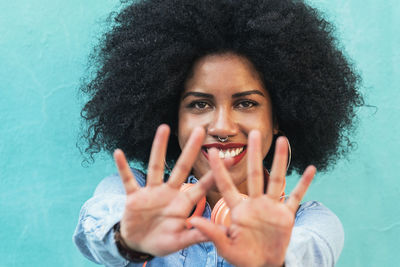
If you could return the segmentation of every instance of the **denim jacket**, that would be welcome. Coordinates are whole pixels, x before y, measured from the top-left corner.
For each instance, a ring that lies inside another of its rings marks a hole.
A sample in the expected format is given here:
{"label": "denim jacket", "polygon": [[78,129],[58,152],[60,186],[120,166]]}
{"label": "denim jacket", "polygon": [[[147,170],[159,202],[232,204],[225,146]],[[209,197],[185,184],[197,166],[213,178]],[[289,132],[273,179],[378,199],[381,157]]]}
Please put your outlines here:
{"label": "denim jacket", "polygon": [[[82,207],[73,239],[78,248],[84,256],[94,262],[108,266],[143,266],[143,263],[133,263],[126,260],[120,255],[115,244],[113,226],[121,220],[125,206],[126,196],[122,182],[118,174],[104,178],[97,187],[93,196]],[[342,225],[336,215],[319,202],[309,201],[301,205],[296,214],[295,223],[285,259],[285,266],[290,267],[294,266],[305,267],[319,266],[317,267],[334,266],[342,250],[344,241],[344,234]],[[146,267],[157,266],[172,266],[225,267],[233,266],[217,254],[216,248],[212,242],[206,242],[193,245],[171,254],[163,257],[156,257],[147,263]],[[134,175],[141,187],[145,185],[145,175],[133,168]],[[211,218],[211,208],[207,203],[203,216],[207,218]],[[187,183],[196,183],[197,179],[193,176],[188,176]]]}

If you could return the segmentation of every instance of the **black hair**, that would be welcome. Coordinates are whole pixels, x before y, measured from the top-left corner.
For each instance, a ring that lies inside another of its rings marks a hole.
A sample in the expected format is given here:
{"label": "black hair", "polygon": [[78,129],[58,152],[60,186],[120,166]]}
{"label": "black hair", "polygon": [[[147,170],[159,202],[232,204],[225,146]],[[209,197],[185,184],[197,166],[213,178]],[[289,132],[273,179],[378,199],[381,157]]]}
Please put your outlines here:
{"label": "black hair", "polygon": [[[325,170],[352,147],[350,136],[354,130],[356,109],[364,103],[359,91],[360,79],[349,59],[345,56],[334,34],[334,28],[319,12],[302,1],[284,0],[144,0],[129,2],[115,17],[112,26],[95,50],[91,63],[96,73],[81,86],[82,92],[90,97],[80,113],[87,124],[82,137],[88,141],[84,151],[91,156],[102,150],[110,152],[120,147],[130,159],[146,165],[156,128],[163,123],[170,125],[173,132],[177,127],[177,116],[181,92],[195,62],[206,55],[226,53],[233,53],[246,57],[258,71],[271,97],[274,115],[281,131],[289,138],[292,149],[292,163],[290,169],[301,173],[308,164],[313,164],[320,170]],[[176,135],[171,134],[166,160],[172,164],[179,156],[180,150]],[[265,160],[265,164],[271,164],[273,145]]]}

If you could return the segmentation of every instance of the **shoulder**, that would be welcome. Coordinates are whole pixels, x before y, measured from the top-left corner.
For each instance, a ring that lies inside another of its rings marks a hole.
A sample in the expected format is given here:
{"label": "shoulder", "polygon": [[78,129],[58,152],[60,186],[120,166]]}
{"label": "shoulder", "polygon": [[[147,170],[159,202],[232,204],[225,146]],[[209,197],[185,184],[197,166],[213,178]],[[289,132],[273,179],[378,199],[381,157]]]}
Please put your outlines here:
{"label": "shoulder", "polygon": [[329,227],[339,228],[342,229],[342,225],[339,219],[331,210],[321,203],[317,201],[309,201],[301,204],[296,214],[295,222],[295,226],[303,225],[310,226],[317,226],[323,224]]}
{"label": "shoulder", "polygon": [[321,251],[323,246],[332,256],[333,262],[336,262],[340,254],[344,244],[344,232],[342,223],[339,219],[331,210],[321,203],[316,201],[309,201],[301,204],[296,214],[295,223],[293,230],[292,235],[302,240],[312,240],[314,251],[318,246]]}
{"label": "shoulder", "polygon": [[[118,173],[111,175],[104,178],[98,185],[95,190],[94,195],[107,194],[125,194],[125,191],[120,177]],[[132,168],[131,167],[132,172],[134,175],[134,177],[140,186],[145,186],[145,174],[139,170]]]}

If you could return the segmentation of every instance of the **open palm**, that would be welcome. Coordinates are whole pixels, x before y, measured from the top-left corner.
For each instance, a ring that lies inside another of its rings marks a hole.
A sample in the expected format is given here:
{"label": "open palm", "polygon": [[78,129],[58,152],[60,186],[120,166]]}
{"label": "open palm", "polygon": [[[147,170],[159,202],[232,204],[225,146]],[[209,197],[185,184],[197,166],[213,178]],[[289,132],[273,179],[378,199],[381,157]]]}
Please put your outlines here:
{"label": "open palm", "polygon": [[220,255],[236,266],[282,266],[294,224],[295,215],[299,204],[315,174],[315,167],[309,166],[305,171],[301,179],[285,203],[279,202],[283,182],[286,172],[287,150],[287,142],[282,138],[278,139],[272,168],[266,195],[263,191],[263,174],[260,132],[252,131],[249,136],[248,147],[248,175],[247,179],[249,198],[243,199],[230,178],[229,173],[220,160],[216,150],[209,151],[211,168],[219,190],[231,211],[231,225],[224,230],[204,218],[191,218],[191,224],[202,232],[214,242]]}
{"label": "open palm", "polygon": [[158,256],[162,256],[179,250],[195,243],[206,241],[207,237],[197,229],[187,229],[187,219],[194,205],[205,195],[207,191],[214,183],[210,172],[201,178],[200,182],[187,191],[180,191],[180,187],[185,181],[200,150],[204,137],[204,130],[200,128],[195,129],[170,175],[168,182],[163,182],[165,156],[167,147],[167,142],[170,131],[168,125],[161,125],[158,129],[152,147],[148,168],[148,173],[145,187],[139,187],[122,151],[116,149],[114,156],[119,172],[125,188],[127,197],[125,209],[121,223],[121,235],[127,245],[133,250],[145,252]]}

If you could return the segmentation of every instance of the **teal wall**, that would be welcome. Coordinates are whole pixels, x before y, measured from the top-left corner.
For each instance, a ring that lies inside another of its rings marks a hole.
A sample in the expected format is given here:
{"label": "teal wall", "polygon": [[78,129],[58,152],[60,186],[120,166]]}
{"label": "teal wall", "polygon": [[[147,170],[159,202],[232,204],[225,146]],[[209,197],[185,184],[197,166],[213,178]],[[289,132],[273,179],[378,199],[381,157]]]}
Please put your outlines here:
{"label": "teal wall", "polygon": [[[87,168],[81,166],[82,159],[75,145],[79,131],[79,114],[81,102],[76,93],[80,80],[84,73],[88,55],[104,27],[104,22],[110,11],[119,9],[119,0],[72,0],[68,1],[52,0],[15,0],[0,2],[0,238],[0,266],[94,266],[80,254],[71,241],[80,207],[90,195],[101,178],[116,171],[108,155],[97,157],[96,163]],[[369,0],[309,0],[311,4],[322,9],[337,26],[338,33],[347,52],[354,60],[364,79],[363,93],[366,97],[367,103],[378,107],[377,113],[374,108],[362,108],[358,111],[361,120],[358,132],[354,137],[359,147],[347,159],[340,161],[330,173],[318,174],[306,198],[319,200],[335,211],[344,224],[346,235],[345,247],[337,266],[396,266],[400,260],[399,246],[400,226],[400,214],[398,206],[400,191],[399,175],[397,170],[400,146],[399,132],[400,128],[399,88],[400,80],[400,3],[396,0],[375,1]],[[292,175],[288,182],[289,188],[293,187],[297,177]]]}

